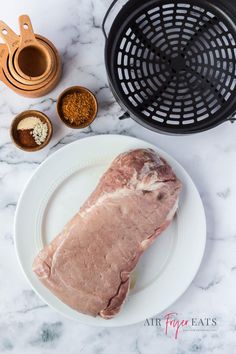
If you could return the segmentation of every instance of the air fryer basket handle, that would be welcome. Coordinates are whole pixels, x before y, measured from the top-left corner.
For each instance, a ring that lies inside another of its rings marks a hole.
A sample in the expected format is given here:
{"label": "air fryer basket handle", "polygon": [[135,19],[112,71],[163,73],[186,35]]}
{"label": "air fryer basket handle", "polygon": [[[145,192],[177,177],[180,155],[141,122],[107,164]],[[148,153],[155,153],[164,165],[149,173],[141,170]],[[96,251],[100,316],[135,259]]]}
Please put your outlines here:
{"label": "air fryer basket handle", "polygon": [[230,123],[235,123],[236,121],[236,117],[234,114],[233,116],[227,119],[227,121],[232,122]]}
{"label": "air fryer basket handle", "polygon": [[106,21],[111,11],[115,5],[118,1],[119,0],[113,0],[106,13],[103,20],[102,24],[102,28],[105,39],[107,40],[107,38],[108,38],[106,33],[105,28]]}

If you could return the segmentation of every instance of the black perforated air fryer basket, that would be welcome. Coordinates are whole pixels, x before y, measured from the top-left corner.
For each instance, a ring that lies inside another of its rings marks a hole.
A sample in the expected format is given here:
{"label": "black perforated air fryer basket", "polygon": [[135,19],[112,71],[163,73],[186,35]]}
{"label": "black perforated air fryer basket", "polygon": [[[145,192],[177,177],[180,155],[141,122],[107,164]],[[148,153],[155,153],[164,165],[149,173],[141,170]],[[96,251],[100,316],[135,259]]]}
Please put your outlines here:
{"label": "black perforated air fryer basket", "polygon": [[114,0],[103,21],[103,30],[106,38],[105,61],[109,83],[115,97],[124,110],[126,114],[144,126],[155,131],[177,134],[195,133],[209,129],[227,120],[233,121],[236,110],[236,0],[189,0],[185,1],[161,0],[130,0],[123,6],[114,20],[107,36],[105,26],[109,13],[118,0]]}

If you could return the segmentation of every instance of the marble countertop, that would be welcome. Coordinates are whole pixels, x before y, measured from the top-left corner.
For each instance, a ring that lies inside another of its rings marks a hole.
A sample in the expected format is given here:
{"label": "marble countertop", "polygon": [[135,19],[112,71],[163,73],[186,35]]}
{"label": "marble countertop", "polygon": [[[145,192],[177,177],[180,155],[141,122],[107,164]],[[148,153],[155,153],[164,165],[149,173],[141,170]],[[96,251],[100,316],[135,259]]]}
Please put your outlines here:
{"label": "marble countertop", "polygon": [[[63,62],[63,77],[56,89],[45,97],[38,99],[27,99],[16,95],[0,82],[0,285],[0,353],[29,354],[55,353],[60,354],[119,354],[144,354],[148,353],[175,354],[201,353],[230,354],[235,353],[236,339],[236,223],[235,211],[236,199],[236,125],[226,123],[210,131],[191,136],[165,136],[147,130],[129,119],[121,121],[117,118],[123,113],[113,97],[107,83],[103,57],[104,41],[101,29],[101,22],[110,1],[100,0],[51,0],[46,2],[23,0],[9,0],[1,6],[1,19],[17,30],[17,16],[25,12],[30,15],[36,31],[52,40],[60,52]],[[15,254],[13,235],[13,222],[16,205],[23,187],[36,168],[46,157],[70,142],[87,136],[105,133],[114,133],[134,136],[155,144],[172,155],[185,167],[198,187],[205,207],[207,218],[207,242],[205,255],[198,274],[189,288],[181,298],[162,314],[157,317],[162,319],[169,312],[177,312],[179,320],[190,318],[193,322],[192,331],[181,331],[176,341],[173,330],[165,334],[164,325],[158,327],[158,321],[142,323],[124,328],[103,329],[86,326],[66,319],[43,303],[31,289],[20,269]],[[24,109],[39,109],[49,115],[53,122],[55,132],[49,147],[39,153],[25,153],[17,149],[11,142],[9,128],[13,117]],[[55,101],[58,95],[64,88],[77,84],[84,85],[96,93],[99,105],[98,117],[90,128],[79,131],[71,130],[63,126],[57,117]]]}

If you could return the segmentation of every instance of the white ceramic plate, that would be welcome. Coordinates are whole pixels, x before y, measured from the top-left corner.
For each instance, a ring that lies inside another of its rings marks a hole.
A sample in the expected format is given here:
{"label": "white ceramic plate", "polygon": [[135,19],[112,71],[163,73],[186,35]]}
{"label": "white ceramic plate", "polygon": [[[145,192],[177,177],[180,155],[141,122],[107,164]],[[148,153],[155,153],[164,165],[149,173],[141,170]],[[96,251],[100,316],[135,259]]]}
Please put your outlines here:
{"label": "white ceramic plate", "polygon": [[[190,177],[180,165],[165,152],[146,142],[131,137],[115,135],[100,135],[79,140],[60,149],[40,165],[26,186],[22,194],[17,207],[15,221],[15,241],[18,258],[24,272],[32,287],[45,302],[59,312],[68,317],[86,324],[109,327],[127,325],[142,321],[161,312],[171,305],[188,287],[196,274],[204,252],[206,236],[206,227],[204,210],[199,194]],[[145,148],[152,148],[158,152],[168,161],[182,182],[184,186],[177,215],[169,228],[159,236],[152,246],[145,252],[132,276],[132,288],[127,300],[120,313],[114,319],[106,320],[99,317],[95,318],[78,313],[63,303],[41,284],[31,269],[33,260],[41,248],[52,240],[61,230],[65,224],[78,210],[82,204],[96,186],[101,175],[106,170],[113,159],[121,152],[140,147]]]}

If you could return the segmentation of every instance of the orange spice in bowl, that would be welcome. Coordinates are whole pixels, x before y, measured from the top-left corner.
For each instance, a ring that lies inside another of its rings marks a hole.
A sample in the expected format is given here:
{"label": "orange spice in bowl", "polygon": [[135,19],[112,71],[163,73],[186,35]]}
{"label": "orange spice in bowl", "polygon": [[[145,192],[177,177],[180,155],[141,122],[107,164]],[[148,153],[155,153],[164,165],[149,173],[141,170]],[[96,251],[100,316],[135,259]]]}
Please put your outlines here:
{"label": "orange spice in bowl", "polygon": [[82,128],[86,127],[92,123],[96,116],[97,112],[97,102],[95,96],[87,89],[79,86],[75,86],[65,90],[58,98],[57,108],[59,116],[64,123],[68,126],[72,128]]}

